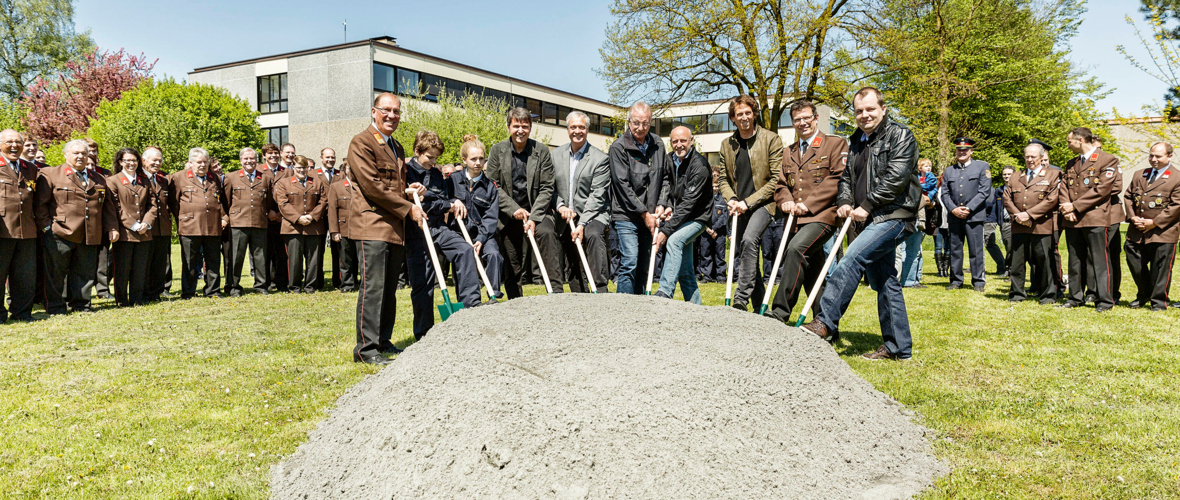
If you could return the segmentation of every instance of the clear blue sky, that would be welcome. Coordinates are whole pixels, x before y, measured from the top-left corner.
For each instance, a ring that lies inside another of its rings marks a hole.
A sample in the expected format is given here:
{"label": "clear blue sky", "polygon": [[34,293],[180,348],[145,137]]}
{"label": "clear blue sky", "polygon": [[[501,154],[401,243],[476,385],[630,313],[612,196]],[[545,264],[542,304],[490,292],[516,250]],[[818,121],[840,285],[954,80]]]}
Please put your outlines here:
{"label": "clear blue sky", "polygon": [[[403,47],[601,100],[609,98],[594,70],[602,65],[597,51],[603,41],[605,28],[612,21],[606,1],[588,2],[521,0],[509,3],[464,0],[437,2],[307,1],[243,1],[161,2],[157,0],[79,0],[76,19],[78,29],[90,29],[99,46],[158,57],[157,73],[183,78],[194,68],[344,42],[342,20],[348,19],[348,41],[387,35],[394,36]],[[1121,42],[1145,57],[1131,27],[1122,20],[1128,13],[1138,21],[1137,0],[1091,0],[1078,37],[1074,40],[1071,58],[1115,91],[1098,105],[1101,109],[1139,112],[1139,106],[1161,98],[1164,86],[1131,66],[1114,49]]]}

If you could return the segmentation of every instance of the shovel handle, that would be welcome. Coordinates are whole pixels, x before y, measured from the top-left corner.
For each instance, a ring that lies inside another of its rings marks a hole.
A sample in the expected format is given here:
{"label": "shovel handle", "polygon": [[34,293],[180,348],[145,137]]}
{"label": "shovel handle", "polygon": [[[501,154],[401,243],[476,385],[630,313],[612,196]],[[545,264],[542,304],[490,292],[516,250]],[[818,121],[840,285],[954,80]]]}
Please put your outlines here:
{"label": "shovel handle", "polygon": [[816,298],[818,289],[824,281],[828,270],[834,259],[846,233],[850,226],[852,221],[851,216],[846,220],[836,238],[834,247],[828,256],[820,272],[815,286],[811,288],[810,292],[795,326],[797,327],[802,325],[806,317],[808,311]]}

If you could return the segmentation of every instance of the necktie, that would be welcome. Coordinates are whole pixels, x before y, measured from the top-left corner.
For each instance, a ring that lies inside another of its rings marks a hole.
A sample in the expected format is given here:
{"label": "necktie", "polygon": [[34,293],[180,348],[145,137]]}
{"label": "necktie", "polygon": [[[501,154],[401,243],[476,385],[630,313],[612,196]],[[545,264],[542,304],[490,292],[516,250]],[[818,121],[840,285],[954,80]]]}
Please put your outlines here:
{"label": "necktie", "polygon": [[1151,184],[1155,181],[1158,174],[1158,170],[1153,169],[1149,178],[1148,184],[1150,185]]}
{"label": "necktie", "polygon": [[78,173],[78,174],[82,181],[83,186],[86,186],[88,183],[88,176],[85,170],[83,170]]}
{"label": "necktie", "polygon": [[801,141],[800,145],[801,155],[806,154],[807,151],[809,147],[809,142],[807,141]]}
{"label": "necktie", "polygon": [[1030,170],[1027,173],[1027,177],[1026,184],[1031,184],[1034,175],[1034,171]]}

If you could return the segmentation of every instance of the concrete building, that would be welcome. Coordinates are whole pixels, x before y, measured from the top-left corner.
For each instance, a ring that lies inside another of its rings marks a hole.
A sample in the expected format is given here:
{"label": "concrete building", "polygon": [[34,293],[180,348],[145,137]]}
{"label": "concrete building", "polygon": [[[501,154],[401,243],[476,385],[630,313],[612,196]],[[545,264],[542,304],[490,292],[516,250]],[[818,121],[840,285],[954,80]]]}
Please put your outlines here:
{"label": "concrete building", "polygon": [[[262,113],[258,120],[272,143],[292,142],[303,153],[314,155],[322,147],[333,147],[341,157],[352,137],[370,123],[369,109],[376,94],[387,91],[406,96],[417,95],[419,89],[426,100],[435,100],[442,89],[455,96],[474,94],[503,98],[534,113],[533,137],[555,147],[568,142],[564,119],[571,110],[582,110],[591,118],[589,142],[604,150],[619,133],[627,110],[623,107],[402,48],[391,36],[377,38],[193,69],[188,76],[190,82],[220,86],[249,102],[252,107]],[[653,130],[665,139],[673,127],[684,124],[695,130],[699,149],[715,164],[723,140],[735,130],[728,118],[726,99],[676,104],[660,113]],[[821,130],[828,133],[834,128],[829,108],[819,106]],[[788,115],[778,124],[785,144],[795,139]]]}

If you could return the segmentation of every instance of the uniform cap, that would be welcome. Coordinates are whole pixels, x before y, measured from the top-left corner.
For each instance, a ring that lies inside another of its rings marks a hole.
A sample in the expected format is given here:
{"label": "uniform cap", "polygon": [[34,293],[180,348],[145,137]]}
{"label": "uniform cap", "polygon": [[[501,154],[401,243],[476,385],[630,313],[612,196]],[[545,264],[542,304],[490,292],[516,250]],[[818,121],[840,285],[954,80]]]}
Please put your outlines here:
{"label": "uniform cap", "polygon": [[1051,151],[1053,148],[1046,143],[1038,139],[1034,138],[1030,138],[1028,144],[1031,145],[1035,144],[1043,147],[1045,151]]}
{"label": "uniform cap", "polygon": [[954,140],[954,143],[957,149],[972,149],[975,144],[975,140],[967,137],[959,137]]}

